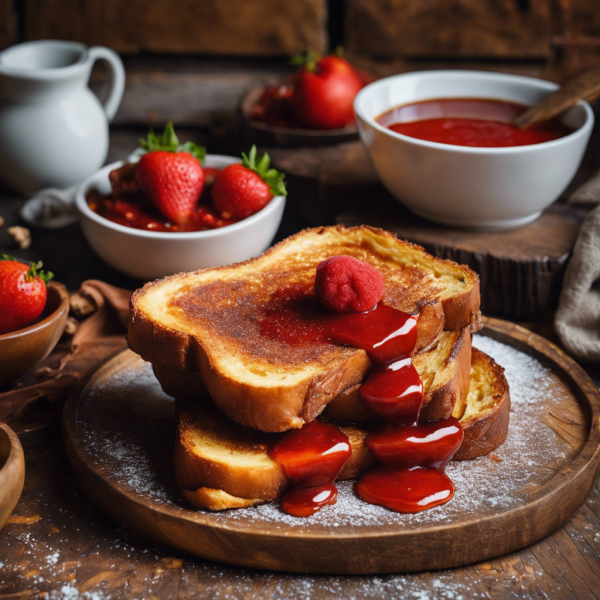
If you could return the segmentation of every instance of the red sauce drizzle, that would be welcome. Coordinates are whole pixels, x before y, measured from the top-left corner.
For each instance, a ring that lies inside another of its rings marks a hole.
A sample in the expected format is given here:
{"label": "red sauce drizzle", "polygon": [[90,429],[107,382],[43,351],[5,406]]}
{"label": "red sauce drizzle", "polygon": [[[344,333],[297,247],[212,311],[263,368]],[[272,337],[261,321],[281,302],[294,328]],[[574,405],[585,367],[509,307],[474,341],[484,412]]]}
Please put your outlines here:
{"label": "red sauce drizzle", "polygon": [[[308,321],[306,328],[298,324],[303,319],[296,310],[298,302],[315,302],[305,289],[287,288],[274,296],[274,302],[267,309],[261,322],[261,334],[278,339],[288,336],[295,340],[328,340],[366,350],[375,365],[360,390],[360,397],[365,406],[386,420],[388,426],[367,436],[367,446],[380,465],[362,475],[356,490],[364,500],[403,512],[418,512],[449,501],[454,495],[454,486],[443,470],[462,442],[463,432],[460,423],[453,417],[434,422],[418,424],[423,395],[423,386],[410,358],[417,338],[417,317],[380,304],[370,311],[364,313],[341,315],[315,313],[319,317]],[[296,516],[309,516],[327,504],[335,503],[337,493],[333,482],[351,452],[347,437],[334,426],[314,420],[300,429],[286,433],[271,451],[271,457],[282,465],[292,485],[282,498],[282,510]],[[345,441],[344,451],[340,453],[341,441]],[[300,300],[303,292],[306,300]]]}
{"label": "red sauce drizzle", "polygon": [[[392,425],[367,437],[367,445],[372,454],[383,466],[376,467],[363,475],[355,489],[364,500],[403,512],[417,512],[449,501],[454,495],[454,486],[443,470],[462,442],[463,434],[461,424],[453,417],[419,426],[418,419],[423,397],[423,386],[410,358],[416,342],[417,330],[417,317],[386,307],[379,306],[373,311],[356,315],[340,315],[335,326],[328,331],[331,340],[365,349],[376,364],[358,393],[364,405]],[[353,331],[358,317],[365,318],[365,335],[361,330]],[[348,330],[352,331],[356,338],[349,339]],[[370,332],[378,332],[373,337]]]}
{"label": "red sauce drizzle", "polygon": [[464,98],[448,98],[424,101],[395,107],[376,118],[379,123],[393,131],[411,137],[428,141],[461,146],[480,147],[510,147],[537,144],[557,139],[570,134],[572,130],[556,120],[548,121],[534,128],[521,130],[510,122],[528,107],[515,103],[492,99]]}
{"label": "red sauce drizzle", "polygon": [[281,502],[282,510],[294,516],[303,517],[310,516],[328,504],[335,504],[337,497],[337,490],[333,482],[351,453],[350,443],[346,435],[334,426],[315,420],[299,429],[287,432],[282,438],[270,451],[270,456],[283,466],[286,475],[291,483],[291,487],[283,496]]}
{"label": "red sauce drizzle", "polygon": [[293,284],[277,290],[270,298],[258,320],[260,335],[295,347],[304,344],[327,343],[325,328],[325,322],[329,315],[318,302],[307,286],[299,284]]}

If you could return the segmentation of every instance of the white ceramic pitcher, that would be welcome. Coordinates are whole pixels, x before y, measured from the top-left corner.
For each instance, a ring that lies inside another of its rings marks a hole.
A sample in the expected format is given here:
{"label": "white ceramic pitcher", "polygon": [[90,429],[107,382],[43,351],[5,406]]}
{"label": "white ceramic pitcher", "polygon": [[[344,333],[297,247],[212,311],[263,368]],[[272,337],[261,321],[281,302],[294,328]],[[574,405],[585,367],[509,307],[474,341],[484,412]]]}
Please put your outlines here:
{"label": "white ceramic pitcher", "polygon": [[[112,50],[102,47],[87,47],[81,43],[51,40],[25,42],[0,52],[0,180],[17,191],[28,194],[46,187],[64,188],[82,181],[103,165],[108,151],[108,122],[114,117],[122,97],[125,81],[125,72],[119,56]],[[109,80],[106,99],[102,104],[87,86],[93,64],[97,60],[105,61],[108,67]]]}

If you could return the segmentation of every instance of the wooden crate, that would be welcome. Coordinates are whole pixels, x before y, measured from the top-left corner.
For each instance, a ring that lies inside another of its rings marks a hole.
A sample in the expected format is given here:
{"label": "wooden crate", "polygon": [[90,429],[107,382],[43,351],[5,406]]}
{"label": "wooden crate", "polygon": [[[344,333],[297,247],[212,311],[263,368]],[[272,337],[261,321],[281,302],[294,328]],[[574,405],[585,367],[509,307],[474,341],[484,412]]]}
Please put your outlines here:
{"label": "wooden crate", "polygon": [[513,0],[346,0],[346,47],[353,52],[377,57],[417,57],[446,58],[467,57],[490,58],[544,58],[548,56],[552,29],[552,0],[530,0],[526,2]]}
{"label": "wooden crate", "polygon": [[295,0],[289,3],[277,0],[128,0],[25,0],[25,35],[27,39],[53,38],[81,41],[88,44],[101,44],[126,53],[143,51],[211,54],[256,55],[262,56],[288,54],[304,51],[309,48],[324,52],[327,44],[326,24],[327,10],[326,0]]}

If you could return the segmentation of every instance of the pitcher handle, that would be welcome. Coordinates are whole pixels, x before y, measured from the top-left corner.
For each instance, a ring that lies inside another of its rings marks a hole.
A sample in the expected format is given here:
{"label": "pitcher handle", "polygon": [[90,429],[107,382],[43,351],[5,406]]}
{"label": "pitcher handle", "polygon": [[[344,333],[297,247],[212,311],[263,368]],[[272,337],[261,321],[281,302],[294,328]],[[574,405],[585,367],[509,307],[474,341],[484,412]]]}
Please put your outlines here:
{"label": "pitcher handle", "polygon": [[99,60],[105,61],[108,67],[108,74],[109,78],[108,85],[108,93],[106,98],[102,104],[108,120],[112,121],[120,104],[123,95],[125,83],[125,72],[123,64],[118,54],[112,50],[108,48],[100,46],[94,46],[89,49],[89,55],[92,62]]}

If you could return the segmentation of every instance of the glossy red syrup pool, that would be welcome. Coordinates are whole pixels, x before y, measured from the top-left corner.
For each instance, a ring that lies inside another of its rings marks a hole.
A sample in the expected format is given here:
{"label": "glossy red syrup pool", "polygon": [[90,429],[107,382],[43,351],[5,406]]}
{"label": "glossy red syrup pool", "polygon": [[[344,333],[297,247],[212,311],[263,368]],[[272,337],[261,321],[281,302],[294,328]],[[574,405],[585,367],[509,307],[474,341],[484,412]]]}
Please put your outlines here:
{"label": "glossy red syrup pool", "polygon": [[291,488],[282,496],[281,505],[283,510],[292,515],[302,517],[310,516],[326,505],[336,503],[337,491],[334,482],[344,464],[351,454],[351,447],[346,435],[334,426],[315,420],[298,430],[293,430],[285,434],[282,438],[270,451],[270,457],[283,466],[284,471],[291,483]]}
{"label": "glossy red syrup pool", "polygon": [[418,512],[447,502],[454,496],[454,487],[452,482],[442,470],[416,467],[412,468],[389,468],[385,467],[374,469],[364,474],[357,485],[357,493],[366,501],[375,504],[382,505],[397,511],[409,513]]}
{"label": "glossy red syrup pool", "polygon": [[515,103],[491,99],[463,98],[449,98],[424,101],[395,107],[375,119],[382,125],[398,133],[418,139],[452,145],[478,147],[511,147],[537,144],[557,139],[570,134],[572,130],[556,120],[552,120],[534,128],[520,130],[510,122],[529,107]]}
{"label": "glossy red syrup pool", "polygon": [[157,210],[149,199],[134,185],[113,187],[113,192],[107,197],[92,189],[86,196],[89,208],[99,215],[113,222],[124,226],[148,231],[169,232],[181,232],[200,231],[219,228],[237,222],[231,219],[222,219],[212,204],[211,195],[212,183],[221,171],[217,169],[205,168],[205,184],[196,208],[189,221],[183,225],[172,224]]}
{"label": "glossy red syrup pool", "polygon": [[[314,299],[305,288],[293,286],[282,290],[273,296],[261,319],[261,334],[272,338],[291,341],[330,341],[364,349],[375,364],[360,391],[361,400],[371,410],[392,425],[368,436],[366,443],[371,453],[380,464],[362,476],[356,490],[364,500],[403,512],[417,512],[447,502],[454,496],[454,486],[443,470],[462,442],[463,434],[461,424],[454,417],[425,424],[417,424],[423,396],[423,386],[410,358],[416,344],[418,318],[379,303],[373,310],[362,313],[338,315],[328,312],[319,311]],[[337,452],[346,436],[335,427],[314,420],[300,429],[286,433],[271,451],[271,457],[282,465],[293,486],[282,497],[282,510],[296,516],[310,516],[327,504],[334,504],[337,494],[333,481],[352,451]],[[311,309],[315,313],[306,322],[302,307]]]}
{"label": "glossy red syrup pool", "polygon": [[393,360],[395,356],[410,354],[416,342],[416,317],[395,310],[380,303],[373,310],[362,313],[339,315],[323,308],[317,300],[309,287],[299,284],[294,284],[277,290],[268,301],[258,319],[259,332],[262,336],[293,346],[305,344],[325,343],[333,341],[342,344],[364,349],[374,356],[377,362],[385,363]]}

